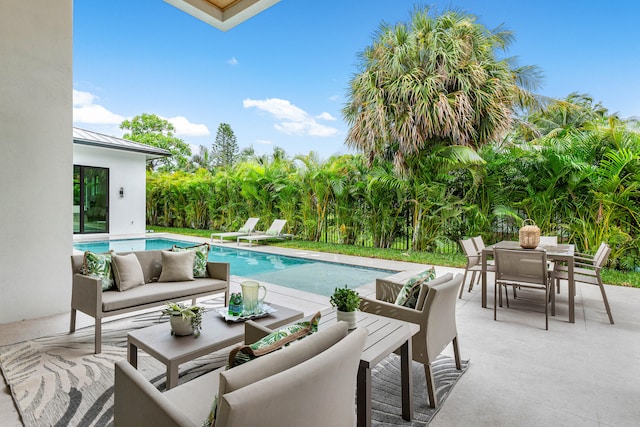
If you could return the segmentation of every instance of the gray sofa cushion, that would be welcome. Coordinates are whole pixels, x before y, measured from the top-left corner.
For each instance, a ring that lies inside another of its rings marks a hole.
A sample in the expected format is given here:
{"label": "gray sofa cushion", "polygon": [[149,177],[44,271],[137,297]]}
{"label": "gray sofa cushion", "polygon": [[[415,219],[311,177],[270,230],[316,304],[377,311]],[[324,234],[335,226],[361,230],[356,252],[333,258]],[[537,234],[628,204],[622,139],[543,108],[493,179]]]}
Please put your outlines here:
{"label": "gray sofa cushion", "polygon": [[219,374],[226,368],[222,367],[171,389],[165,392],[164,396],[180,409],[195,425],[200,426],[209,414],[210,408],[218,388]]}
{"label": "gray sofa cushion", "polygon": [[154,302],[161,302],[190,295],[226,289],[227,285],[226,281],[218,279],[206,278],[201,278],[193,281],[181,282],[168,282],[162,283],[158,282],[150,283],[129,290],[125,292],[120,292],[111,290],[102,293],[102,310],[106,312]]}

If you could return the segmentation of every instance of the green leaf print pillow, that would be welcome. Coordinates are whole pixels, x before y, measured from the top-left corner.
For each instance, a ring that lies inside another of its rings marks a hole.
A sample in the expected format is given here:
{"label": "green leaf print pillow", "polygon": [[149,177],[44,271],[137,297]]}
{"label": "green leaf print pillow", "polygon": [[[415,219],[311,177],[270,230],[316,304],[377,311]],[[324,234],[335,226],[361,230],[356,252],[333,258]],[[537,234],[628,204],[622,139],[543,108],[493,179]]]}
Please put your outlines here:
{"label": "green leaf print pillow", "polygon": [[173,246],[172,251],[176,252],[195,251],[195,256],[194,260],[193,273],[194,278],[198,278],[209,277],[207,269],[208,256],[210,248],[210,246],[207,242],[202,244],[189,247],[180,247],[176,245]]}
{"label": "green leaf print pillow", "polygon": [[405,284],[399,293],[396,299],[395,304],[415,309],[422,284],[430,281],[434,279],[436,275],[435,268],[431,268],[411,277]]}
{"label": "green leaf print pillow", "polygon": [[318,311],[309,322],[301,322],[286,326],[275,331],[252,344],[237,347],[230,352],[228,365],[228,369],[245,363],[279,349],[314,332],[317,332],[318,324],[322,314]]}
{"label": "green leaf print pillow", "polygon": [[83,267],[83,274],[88,275],[88,276],[101,279],[102,285],[102,290],[105,291],[114,288],[114,282],[112,274],[111,261],[111,253],[105,253],[97,254],[87,250],[84,254]]}

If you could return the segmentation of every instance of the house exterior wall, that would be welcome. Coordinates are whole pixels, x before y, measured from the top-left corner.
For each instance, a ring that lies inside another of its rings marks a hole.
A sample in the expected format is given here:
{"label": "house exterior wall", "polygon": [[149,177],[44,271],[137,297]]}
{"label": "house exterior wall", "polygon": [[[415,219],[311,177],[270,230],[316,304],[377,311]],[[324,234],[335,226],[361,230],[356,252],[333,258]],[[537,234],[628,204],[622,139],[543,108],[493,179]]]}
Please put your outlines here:
{"label": "house exterior wall", "polygon": [[[75,143],[73,147],[73,164],[76,165],[109,168],[109,236],[129,234],[145,234],[146,226],[146,159],[144,154],[126,151],[83,145]],[[124,196],[120,197],[119,190],[122,186],[124,190]]]}
{"label": "house exterior wall", "polygon": [[40,317],[69,311],[71,282],[69,257],[72,252],[72,62],[72,0],[1,0],[0,8],[0,190],[0,323]]}

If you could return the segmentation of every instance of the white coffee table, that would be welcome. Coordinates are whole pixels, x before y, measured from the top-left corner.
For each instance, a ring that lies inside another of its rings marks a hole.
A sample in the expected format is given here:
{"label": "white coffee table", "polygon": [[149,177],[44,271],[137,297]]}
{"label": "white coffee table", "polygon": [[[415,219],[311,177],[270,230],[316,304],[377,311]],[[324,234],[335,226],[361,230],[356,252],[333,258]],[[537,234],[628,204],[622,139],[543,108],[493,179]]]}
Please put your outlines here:
{"label": "white coffee table", "polygon": [[[156,325],[130,332],[128,336],[127,358],[130,364],[137,369],[137,353],[139,349],[144,351],[165,365],[167,369],[166,390],[170,389],[178,384],[178,369],[180,364],[187,362],[242,341],[244,336],[244,326],[243,322],[233,323],[227,323],[216,311],[209,311],[203,315],[201,335],[197,338],[193,336],[175,336],[170,334],[170,326],[166,323]],[[253,321],[271,329],[280,327],[303,318],[303,312],[272,304],[268,304],[278,311]]]}

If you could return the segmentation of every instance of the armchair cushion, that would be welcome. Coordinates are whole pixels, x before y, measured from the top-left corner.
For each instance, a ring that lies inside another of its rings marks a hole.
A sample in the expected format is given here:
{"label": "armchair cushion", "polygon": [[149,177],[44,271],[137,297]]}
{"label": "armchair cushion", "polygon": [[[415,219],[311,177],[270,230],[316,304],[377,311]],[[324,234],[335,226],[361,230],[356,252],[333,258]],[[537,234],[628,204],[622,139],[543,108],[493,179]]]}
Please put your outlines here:
{"label": "armchair cushion", "polygon": [[416,308],[420,293],[421,288],[423,283],[427,283],[435,278],[436,274],[434,267],[431,268],[411,277],[404,285],[400,291],[395,301],[395,304],[411,308]]}
{"label": "armchair cushion", "polygon": [[193,274],[194,278],[198,278],[209,277],[207,270],[208,257],[210,249],[210,246],[207,242],[202,244],[188,247],[180,247],[175,244],[172,248],[173,252],[195,251],[195,256],[193,264]]}
{"label": "armchair cushion", "polygon": [[124,291],[144,284],[145,283],[142,269],[137,257],[133,252],[126,255],[119,255],[114,252],[111,252],[112,270],[116,286],[119,291]]}
{"label": "armchair cushion", "polygon": [[[232,370],[229,366],[221,373],[218,385],[219,389],[213,401],[209,415],[202,425],[206,427],[214,425],[217,416],[219,397],[297,365],[315,356],[333,345],[346,336],[347,332],[347,326],[346,322],[340,322],[305,340],[305,346],[296,346],[292,349],[287,349],[287,357],[273,358],[273,349],[270,355],[255,361],[249,366],[238,366]],[[301,322],[308,324],[317,332],[317,325],[320,318],[320,311],[308,322]],[[287,327],[274,332],[276,333]]]}
{"label": "armchair cushion", "polygon": [[100,279],[102,284],[102,290],[105,291],[114,288],[114,283],[111,266],[111,253],[105,253],[97,254],[87,250],[84,254],[83,265],[83,274]]}
{"label": "armchair cushion", "polygon": [[195,251],[178,252],[166,251],[162,251],[162,269],[158,282],[194,281],[193,267],[195,255]]}
{"label": "armchair cushion", "polygon": [[[351,398],[334,402],[337,414],[345,414],[337,409],[340,405],[347,405],[351,412],[354,408],[355,374],[358,363],[354,363],[354,373],[353,377],[342,374],[338,377],[346,384],[336,384],[335,371],[348,366],[347,359],[352,356],[358,361],[366,335],[366,328],[358,328],[347,336],[347,322],[337,322],[306,338],[298,344],[290,346],[255,360],[249,364],[230,369],[220,374],[219,390],[220,404],[216,421],[216,425],[251,425],[255,423],[257,411],[260,415],[280,418],[284,417],[309,421],[295,423],[291,422],[277,423],[274,419],[260,420],[263,425],[354,425],[354,420],[344,420],[340,423],[330,417],[334,414],[326,414],[325,418],[317,418],[308,413],[309,405],[320,408],[325,407],[318,402],[330,387],[328,384],[319,384],[319,379],[308,379],[317,371],[321,378],[328,379],[333,376],[333,384],[338,390],[332,391],[330,400],[336,399],[338,395],[347,392],[351,394]],[[273,390],[285,391],[288,395],[295,394],[297,398],[274,399]],[[362,341],[356,350],[349,344],[356,335],[361,335]],[[233,421],[230,417],[234,418],[242,414],[254,420]],[[325,358],[340,360],[339,366],[327,362]],[[321,390],[318,397],[303,388]],[[343,346],[349,347],[348,356],[338,349]],[[344,339],[348,339],[341,346],[332,348]],[[305,415],[292,415],[293,410],[298,414],[301,410]],[[304,362],[315,360],[312,367]],[[284,406],[290,407],[290,411],[281,411]],[[324,371],[331,366],[331,375]],[[278,384],[271,383],[278,377]],[[324,355],[320,360],[315,358]]]}

